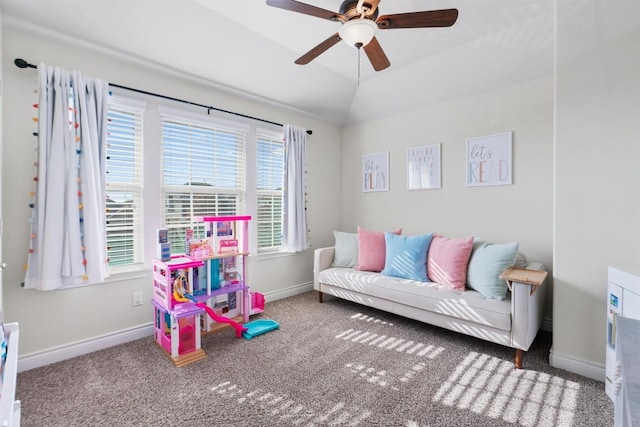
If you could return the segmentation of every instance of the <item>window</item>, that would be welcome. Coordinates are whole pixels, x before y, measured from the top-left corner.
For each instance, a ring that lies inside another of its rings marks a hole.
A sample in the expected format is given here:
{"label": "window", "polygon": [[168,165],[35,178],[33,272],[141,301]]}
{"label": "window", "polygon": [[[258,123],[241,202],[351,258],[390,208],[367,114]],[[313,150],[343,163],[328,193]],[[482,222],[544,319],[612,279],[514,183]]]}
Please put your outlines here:
{"label": "window", "polygon": [[106,165],[107,169],[106,180],[106,227],[109,267],[125,266],[143,262],[142,200],[143,188],[142,165],[142,116],[145,104],[111,95],[109,100],[108,119],[107,155]]}
{"label": "window", "polygon": [[258,132],[257,137],[256,169],[257,173],[257,232],[258,252],[277,251],[281,245],[282,239],[282,212],[283,190],[284,160],[284,147],[282,134],[278,135],[271,135],[266,133]]}
{"label": "window", "polygon": [[169,230],[169,239],[173,253],[184,252],[185,233],[187,229],[193,229],[195,238],[204,238],[204,223],[192,223],[192,217],[200,215],[236,215],[244,212],[246,192],[245,178],[246,148],[246,129],[210,122],[191,120],[182,117],[164,116],[162,120],[162,194],[164,210],[163,225]]}

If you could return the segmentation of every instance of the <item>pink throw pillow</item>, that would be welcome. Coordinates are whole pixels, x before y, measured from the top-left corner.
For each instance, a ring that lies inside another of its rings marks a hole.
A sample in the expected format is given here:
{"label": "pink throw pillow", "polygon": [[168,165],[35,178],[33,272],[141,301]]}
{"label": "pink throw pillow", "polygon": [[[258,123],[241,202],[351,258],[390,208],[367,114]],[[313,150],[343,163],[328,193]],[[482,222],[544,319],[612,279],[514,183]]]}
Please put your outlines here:
{"label": "pink throw pillow", "polygon": [[[386,248],[384,233],[367,230],[358,226],[358,258],[356,270],[379,272],[383,270],[385,266]],[[395,234],[400,235],[403,229],[399,229],[391,232]]]}
{"label": "pink throw pillow", "polygon": [[430,246],[427,258],[427,272],[430,280],[450,287],[455,290],[460,291],[464,291],[466,282],[467,269],[473,246],[474,236],[463,238],[447,238],[435,235]]}

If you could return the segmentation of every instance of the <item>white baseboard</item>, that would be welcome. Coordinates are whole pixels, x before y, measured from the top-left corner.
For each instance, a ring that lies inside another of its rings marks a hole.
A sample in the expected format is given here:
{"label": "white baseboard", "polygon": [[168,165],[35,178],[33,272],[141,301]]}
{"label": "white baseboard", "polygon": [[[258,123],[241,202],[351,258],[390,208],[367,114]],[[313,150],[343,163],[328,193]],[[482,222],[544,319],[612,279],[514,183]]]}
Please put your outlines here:
{"label": "white baseboard", "polygon": [[563,354],[559,354],[551,348],[549,359],[550,365],[556,368],[558,368],[600,381],[605,382],[605,365],[586,361],[574,357],[574,356]]}
{"label": "white baseboard", "polygon": [[309,282],[307,283],[300,284],[288,288],[280,289],[276,291],[270,292],[265,293],[265,299],[267,302],[274,301],[307,292],[313,290],[313,282]]}
{"label": "white baseboard", "polygon": [[58,347],[20,356],[18,362],[18,372],[25,371],[82,355],[149,336],[153,336],[153,322],[113,333],[95,337]]}

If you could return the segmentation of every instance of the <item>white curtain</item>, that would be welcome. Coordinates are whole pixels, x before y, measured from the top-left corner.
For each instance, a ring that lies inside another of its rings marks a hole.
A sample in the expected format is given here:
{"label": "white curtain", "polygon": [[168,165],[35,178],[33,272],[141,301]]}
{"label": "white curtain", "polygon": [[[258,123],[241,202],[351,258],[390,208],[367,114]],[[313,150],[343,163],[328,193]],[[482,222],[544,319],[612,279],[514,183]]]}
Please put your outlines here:
{"label": "white curtain", "polygon": [[77,72],[47,66],[41,63],[38,68],[39,78],[38,127],[38,154],[36,182],[31,223],[30,245],[24,287],[33,289],[50,290],[71,286],[101,282],[108,277],[108,268],[105,221],[105,192],[108,83],[84,76]]}
{"label": "white curtain", "polygon": [[283,250],[287,252],[298,252],[306,250],[308,247],[306,217],[306,187],[305,181],[306,169],[306,128],[290,125],[284,125],[285,160],[284,181],[283,222]]}

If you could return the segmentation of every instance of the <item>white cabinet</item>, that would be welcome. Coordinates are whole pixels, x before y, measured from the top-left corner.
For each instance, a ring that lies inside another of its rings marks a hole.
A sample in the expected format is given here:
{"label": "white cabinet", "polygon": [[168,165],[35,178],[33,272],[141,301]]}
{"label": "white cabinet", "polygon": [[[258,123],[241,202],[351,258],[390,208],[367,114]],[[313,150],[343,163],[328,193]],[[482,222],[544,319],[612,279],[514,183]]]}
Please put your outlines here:
{"label": "white cabinet", "polygon": [[626,269],[609,267],[608,272],[608,287],[606,347],[606,358],[605,389],[608,396],[615,401],[614,389],[613,384],[615,374],[617,329],[618,317],[622,317],[636,319],[640,320],[640,272],[632,269]]}
{"label": "white cabinet", "polygon": [[7,342],[7,354],[6,361],[3,368],[3,379],[0,398],[0,426],[5,427],[20,427],[21,410],[20,401],[15,399],[15,393],[17,373],[19,330],[17,323],[9,323],[4,325],[5,334]]}
{"label": "white cabinet", "polygon": [[640,320],[622,317],[618,319],[616,358],[616,375],[614,379],[614,388],[618,388],[615,400],[615,421],[614,425],[617,427],[627,427],[638,426],[640,422],[640,369],[637,363],[637,356],[640,349]]}

